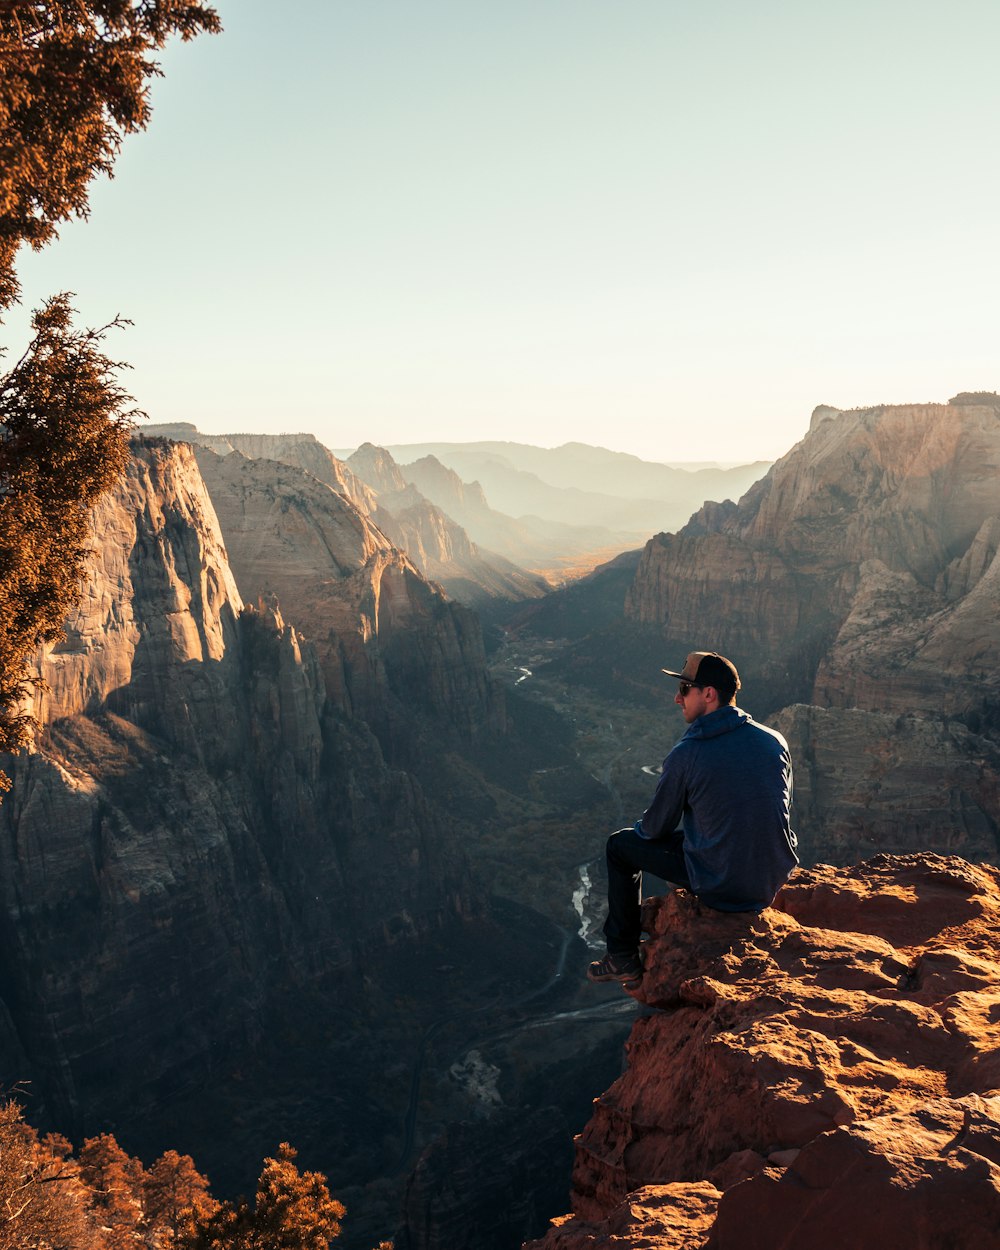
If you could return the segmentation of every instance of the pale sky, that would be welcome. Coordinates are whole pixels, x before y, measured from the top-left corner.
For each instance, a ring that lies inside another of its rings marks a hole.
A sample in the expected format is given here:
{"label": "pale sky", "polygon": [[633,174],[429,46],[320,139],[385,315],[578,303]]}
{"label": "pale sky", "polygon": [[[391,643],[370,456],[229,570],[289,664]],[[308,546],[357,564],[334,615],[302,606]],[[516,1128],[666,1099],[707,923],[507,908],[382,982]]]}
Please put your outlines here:
{"label": "pale sky", "polygon": [[[1000,4],[985,0],[514,0],[220,0],[224,34],[167,49],[150,131],[127,141],[113,182],[94,186],[90,222],[63,227],[60,242],[19,262],[27,305],[67,288],[91,325],[121,314],[136,322],[109,350],[135,366],[126,381],[154,422],[189,420],[208,432],[310,430],[330,446],[487,438],[555,445],[575,439],[662,460],[777,458],[804,434],[813,406],[942,401],[962,389],[1000,390],[997,292],[1000,288],[1000,74]],[[11,317],[3,339],[14,355],[24,343],[24,317]]]}

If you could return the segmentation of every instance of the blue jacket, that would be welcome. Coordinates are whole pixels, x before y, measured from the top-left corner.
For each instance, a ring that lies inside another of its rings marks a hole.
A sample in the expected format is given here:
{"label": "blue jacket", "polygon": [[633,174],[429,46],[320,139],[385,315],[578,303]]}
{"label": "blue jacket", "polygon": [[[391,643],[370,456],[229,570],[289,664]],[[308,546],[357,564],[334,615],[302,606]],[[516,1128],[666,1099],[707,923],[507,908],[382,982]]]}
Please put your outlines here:
{"label": "blue jacket", "polygon": [[797,862],[797,839],[790,827],[792,767],[787,743],[781,734],[755,722],[750,715],[735,706],[725,706],[696,719],[665,760],[653,801],[634,828],[644,838],[655,839],[671,834],[682,820],[684,856],[693,892],[710,906],[723,911],[759,911],[768,905]]}

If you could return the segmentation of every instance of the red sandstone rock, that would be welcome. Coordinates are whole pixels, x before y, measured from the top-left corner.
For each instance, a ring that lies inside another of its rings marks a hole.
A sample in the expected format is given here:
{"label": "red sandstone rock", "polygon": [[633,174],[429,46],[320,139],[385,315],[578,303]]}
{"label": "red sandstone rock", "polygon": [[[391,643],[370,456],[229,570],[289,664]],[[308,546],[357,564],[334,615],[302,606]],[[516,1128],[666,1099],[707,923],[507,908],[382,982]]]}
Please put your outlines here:
{"label": "red sandstone rock", "polygon": [[[572,1199],[575,1212],[535,1245],[548,1250],[617,1245],[753,1250],[913,1247],[917,1250],[996,1247],[1000,1234],[1000,870],[939,856],[878,857],[855,868],[798,871],[769,910],[758,916],[715,913],[682,891],[646,902],[646,976],[633,996],[649,1010],[633,1026],[626,1073],[595,1102],[594,1116],[578,1139]],[[691,1188],[706,1183],[725,1191],[715,1217],[691,1213]],[[643,1217],[644,1198],[656,1193],[655,1212]]]}
{"label": "red sandstone rock", "polygon": [[791,1250],[807,1244],[811,1250],[839,1250],[843,1247],[905,1247],[909,1250],[996,1250],[1000,1235],[1000,1097],[987,1100],[972,1096],[959,1100],[936,1100],[907,1112],[889,1115],[822,1135],[804,1149],[782,1175],[765,1174],[731,1190],[722,1201],[706,1250]]}
{"label": "red sandstone rock", "polygon": [[573,1218],[554,1221],[554,1229],[542,1240],[526,1243],[525,1250],[542,1247],[546,1250],[576,1250],[579,1246],[591,1245],[626,1250],[688,1250],[701,1241],[712,1225],[720,1195],[719,1190],[709,1182],[644,1187],[631,1194],[615,1209],[607,1220],[595,1226]]}

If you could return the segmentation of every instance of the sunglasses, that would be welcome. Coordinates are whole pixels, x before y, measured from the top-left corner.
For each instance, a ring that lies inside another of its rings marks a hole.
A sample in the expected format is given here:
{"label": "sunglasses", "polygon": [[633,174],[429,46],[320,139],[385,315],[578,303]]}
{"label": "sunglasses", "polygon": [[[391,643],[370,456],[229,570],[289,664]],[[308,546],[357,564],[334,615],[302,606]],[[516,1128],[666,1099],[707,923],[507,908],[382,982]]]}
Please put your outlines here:
{"label": "sunglasses", "polygon": [[679,686],[679,693],[682,698],[685,698],[693,688],[703,688],[701,684],[699,683],[686,682],[682,681]]}

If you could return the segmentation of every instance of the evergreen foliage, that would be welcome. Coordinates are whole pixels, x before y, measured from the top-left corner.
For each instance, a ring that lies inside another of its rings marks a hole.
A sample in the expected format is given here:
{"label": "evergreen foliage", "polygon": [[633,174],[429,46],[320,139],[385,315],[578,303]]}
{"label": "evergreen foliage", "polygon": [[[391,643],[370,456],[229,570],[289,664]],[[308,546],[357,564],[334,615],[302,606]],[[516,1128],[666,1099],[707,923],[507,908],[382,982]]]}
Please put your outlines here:
{"label": "evergreen foliage", "polygon": [[[77,598],[87,550],[87,509],[117,480],[125,466],[131,417],[127,396],[115,380],[116,365],[99,350],[105,331],[73,330],[68,296],[59,294],[34,315],[34,340],[15,366],[0,378],[0,752],[15,751],[25,744],[32,723],[23,703],[30,689],[29,662],[36,645],[59,637],[62,622]],[[54,238],[58,223],[87,214],[89,184],[98,173],[109,175],[125,135],[144,129],[150,120],[149,82],[161,71],[152,56],[175,33],[183,39],[221,28],[213,8],[193,0],[0,0],[0,317],[17,301],[19,289],[13,264],[22,243],[38,249]],[[9,779],[0,770],[0,791],[9,788]]]}
{"label": "evergreen foliage", "polygon": [[[76,599],[88,549],[88,508],[119,478],[126,464],[132,411],[127,408],[128,396],[114,381],[115,364],[99,350],[104,331],[74,331],[67,296],[59,296],[34,316],[35,336],[26,354],[0,381],[0,751],[14,751],[25,743],[31,723],[22,702],[30,686],[28,663],[37,644],[59,638],[67,610]],[[0,790],[9,787],[6,777],[0,772]]]}
{"label": "evergreen foliage", "polygon": [[324,1176],[316,1171],[300,1172],[294,1161],[297,1152],[287,1143],[281,1143],[276,1158],[266,1158],[258,1183],[254,1209],[244,1199],[236,1203],[223,1202],[213,1215],[201,1222],[194,1236],[185,1245],[185,1250],[328,1250],[330,1242],[338,1236],[345,1210],[342,1204],[331,1196]]}
{"label": "evergreen foliage", "polygon": [[14,258],[22,242],[39,249],[55,237],[57,224],[88,213],[88,185],[98,173],[110,175],[124,136],[144,129],[150,120],[149,81],[161,71],[151,55],[176,33],[186,40],[201,32],[220,30],[219,18],[210,6],[190,0],[0,0],[0,314],[17,300],[18,286],[14,271]]}
{"label": "evergreen foliage", "polygon": [[198,1172],[191,1157],[168,1150],[146,1171],[141,1161],[128,1155],[109,1133],[85,1140],[75,1159],[69,1142],[57,1135],[41,1136],[25,1122],[15,1100],[0,1102],[0,1250],[327,1250],[339,1233],[345,1207],[330,1195],[325,1175],[297,1169],[294,1148],[282,1142],[275,1158],[264,1159],[253,1209],[244,1201],[218,1203],[210,1194],[208,1180]]}

